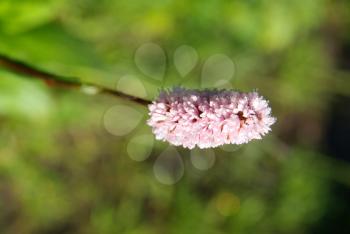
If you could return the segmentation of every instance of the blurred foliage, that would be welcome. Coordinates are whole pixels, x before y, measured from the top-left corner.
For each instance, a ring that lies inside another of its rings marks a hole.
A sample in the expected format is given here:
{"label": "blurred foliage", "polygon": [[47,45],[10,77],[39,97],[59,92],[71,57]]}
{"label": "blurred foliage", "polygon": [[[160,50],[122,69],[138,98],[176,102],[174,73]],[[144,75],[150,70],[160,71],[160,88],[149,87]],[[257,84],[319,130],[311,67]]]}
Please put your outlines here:
{"label": "blurred foliage", "polygon": [[[178,183],[170,186],[159,183],[153,175],[153,164],[168,145],[157,141],[151,151],[145,141],[133,149],[128,143],[137,136],[150,133],[150,129],[143,122],[127,136],[113,136],[103,128],[103,119],[107,109],[117,104],[131,104],[115,98],[101,95],[88,96],[83,93],[48,87],[39,81],[0,70],[0,233],[198,233],[202,234],[243,233],[313,233],[327,214],[330,204],[337,204],[331,192],[334,181],[350,189],[350,164],[327,155],[323,148],[323,141],[331,111],[332,100],[339,95],[349,97],[349,60],[344,59],[343,48],[350,45],[350,2],[343,0],[334,1],[318,0],[275,1],[261,0],[195,0],[191,1],[149,0],[128,1],[117,0],[0,0],[0,53],[25,61],[41,69],[58,74],[76,76],[94,83],[116,88],[118,80],[127,75],[134,89],[152,99],[160,88],[180,84],[199,89],[202,65],[210,55],[222,53],[230,57],[235,65],[235,76],[229,83],[235,88],[245,90],[256,88],[271,101],[273,113],[278,119],[272,133],[261,141],[253,142],[231,151],[215,149],[216,161],[214,167],[206,171],[199,171],[190,164],[190,150],[178,149],[184,162],[185,173]],[[134,54],[138,47],[146,42],[153,42],[164,48],[167,58],[165,76],[162,81],[153,80],[139,70],[134,61]],[[184,44],[192,46],[199,54],[199,62],[187,76],[182,79],[174,66],[172,56],[176,48]],[[143,162],[133,161],[127,152],[151,152],[151,156]],[[116,125],[128,124],[128,116],[117,116]],[[131,106],[146,117],[146,110],[141,107]],[[349,233],[346,227],[335,233]],[[127,89],[129,80],[121,85]]]}

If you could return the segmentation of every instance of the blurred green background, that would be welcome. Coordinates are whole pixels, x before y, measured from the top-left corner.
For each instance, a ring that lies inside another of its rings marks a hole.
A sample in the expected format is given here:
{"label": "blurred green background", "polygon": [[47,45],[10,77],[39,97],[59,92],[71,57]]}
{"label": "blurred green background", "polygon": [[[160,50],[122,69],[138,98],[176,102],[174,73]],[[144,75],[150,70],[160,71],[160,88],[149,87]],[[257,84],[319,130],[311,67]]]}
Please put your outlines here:
{"label": "blurred green background", "polygon": [[[269,100],[277,120],[272,132],[261,140],[234,148],[218,148],[213,151],[215,163],[209,170],[198,170],[191,159],[191,151],[176,147],[177,153],[169,154],[181,162],[164,162],[164,169],[183,171],[183,176],[173,185],[163,184],[156,173],[158,159],[168,147],[167,143],[149,140],[150,130],[145,123],[147,116],[146,108],[114,97],[101,95],[87,95],[83,92],[52,87],[30,77],[21,76],[0,68],[0,233],[123,233],[127,234],[150,233],[198,233],[202,234],[245,233],[279,233],[283,234],[324,233],[350,233],[350,159],[349,155],[350,85],[350,2],[345,0],[244,0],[195,0],[191,1],[151,0],[0,0],[0,53],[54,74],[81,77],[83,80],[112,88],[123,87],[136,95],[144,95],[151,100],[157,95],[159,89],[181,84],[186,87],[201,88],[202,69],[207,58],[218,53],[227,55],[234,62],[234,75],[227,86],[246,91],[256,88]],[[173,54],[180,45],[190,45],[198,54],[198,63],[183,78],[174,64]],[[166,62],[162,57],[162,51],[137,59],[137,49],[149,41],[160,46],[166,55]],[[143,66],[164,75],[159,79],[153,79],[142,71]],[[117,105],[118,110],[128,107],[127,112],[108,112]],[[135,122],[128,114],[137,116]]]}

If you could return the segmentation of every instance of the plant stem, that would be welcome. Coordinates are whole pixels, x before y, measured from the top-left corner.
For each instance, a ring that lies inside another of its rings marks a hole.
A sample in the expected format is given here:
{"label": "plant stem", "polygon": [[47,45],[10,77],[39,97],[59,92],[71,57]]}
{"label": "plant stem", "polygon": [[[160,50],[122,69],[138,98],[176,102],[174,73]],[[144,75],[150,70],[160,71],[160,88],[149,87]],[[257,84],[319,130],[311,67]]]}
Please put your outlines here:
{"label": "plant stem", "polygon": [[65,88],[79,89],[85,86],[96,88],[100,93],[104,93],[108,94],[140,104],[145,106],[151,103],[151,101],[138,97],[124,93],[119,91],[104,87],[98,85],[85,82],[82,82],[81,79],[74,77],[68,77],[54,74],[41,70],[23,62],[15,59],[10,58],[4,55],[0,54],[0,67],[4,68],[15,73],[42,80],[50,86],[64,87]]}

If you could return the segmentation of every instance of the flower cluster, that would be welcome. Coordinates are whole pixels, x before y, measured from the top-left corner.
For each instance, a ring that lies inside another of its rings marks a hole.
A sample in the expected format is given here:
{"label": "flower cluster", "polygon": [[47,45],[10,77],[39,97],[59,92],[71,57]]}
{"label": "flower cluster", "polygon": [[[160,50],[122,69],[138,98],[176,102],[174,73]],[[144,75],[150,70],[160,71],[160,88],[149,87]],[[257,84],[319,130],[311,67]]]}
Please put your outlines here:
{"label": "flower cluster", "polygon": [[147,123],[151,126],[156,139],[166,141],[174,145],[192,149],[196,146],[200,148],[205,148],[216,147],[225,144],[241,144],[246,143],[253,139],[259,139],[271,130],[270,126],[277,120],[269,114],[271,114],[271,109],[268,104],[268,102],[255,91],[246,93],[229,90],[190,90],[178,87],[165,91],[161,91],[159,97],[149,105],[149,111],[150,118]]}

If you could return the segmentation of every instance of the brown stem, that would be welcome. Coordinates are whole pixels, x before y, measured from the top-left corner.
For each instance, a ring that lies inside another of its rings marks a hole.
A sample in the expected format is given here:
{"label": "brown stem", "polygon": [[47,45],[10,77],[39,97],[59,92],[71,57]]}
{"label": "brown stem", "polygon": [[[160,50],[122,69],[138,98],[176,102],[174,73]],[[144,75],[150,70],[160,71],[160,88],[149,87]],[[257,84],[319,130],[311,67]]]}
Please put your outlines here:
{"label": "brown stem", "polygon": [[34,78],[43,80],[46,83],[51,86],[55,86],[67,88],[80,88],[84,86],[89,86],[97,88],[100,92],[112,95],[121,98],[132,101],[138,104],[147,105],[151,103],[151,101],[138,97],[124,93],[119,91],[89,83],[83,82],[79,78],[62,76],[50,73],[33,67],[25,63],[8,57],[0,54],[0,69],[1,67],[16,73]]}

